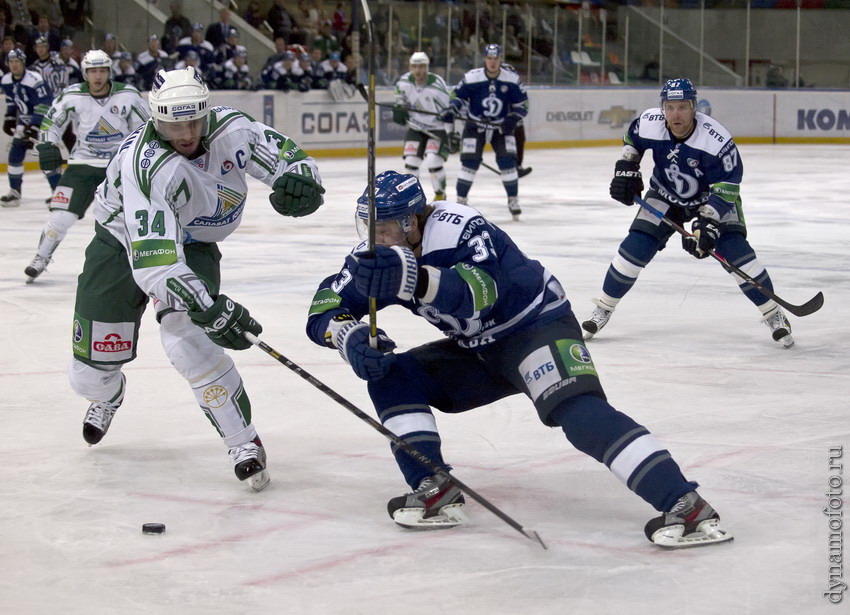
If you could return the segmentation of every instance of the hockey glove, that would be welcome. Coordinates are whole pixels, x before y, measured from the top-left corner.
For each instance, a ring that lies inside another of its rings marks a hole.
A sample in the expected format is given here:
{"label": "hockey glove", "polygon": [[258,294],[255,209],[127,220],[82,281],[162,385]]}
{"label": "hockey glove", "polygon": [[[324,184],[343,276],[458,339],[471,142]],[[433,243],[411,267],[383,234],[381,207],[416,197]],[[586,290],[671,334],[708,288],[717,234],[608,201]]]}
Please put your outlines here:
{"label": "hockey glove", "polygon": [[39,165],[42,171],[49,172],[60,168],[63,161],[60,149],[54,143],[40,143],[35,147],[38,151],[39,161]]}
{"label": "hockey glove", "polygon": [[512,113],[506,116],[503,121],[501,125],[501,130],[504,135],[513,135],[517,126],[517,125],[521,118],[519,115]]}
{"label": "hockey glove", "polygon": [[633,200],[635,196],[640,195],[643,191],[644,187],[639,162],[630,160],[618,160],[615,165],[615,173],[610,185],[609,192],[612,198],[626,205],[633,205]]}
{"label": "hockey glove", "polygon": [[216,344],[225,348],[235,350],[242,350],[252,347],[251,342],[246,339],[243,333],[247,331],[255,335],[262,333],[262,326],[251,317],[248,310],[225,295],[218,295],[212,307],[204,311],[189,311],[188,316],[194,324],[202,328],[209,338]]}
{"label": "hockey glove", "polygon": [[17,118],[13,117],[6,116],[4,119],[3,130],[7,135],[12,136],[14,133],[17,123]]}
{"label": "hockey glove", "polygon": [[409,112],[404,108],[399,106],[395,106],[392,110],[393,118],[393,122],[400,125],[406,125],[409,118]]}
{"label": "hockey glove", "polygon": [[455,132],[450,132],[447,137],[447,149],[450,154],[454,154],[460,151],[461,139],[459,134]]}
{"label": "hockey glove", "polygon": [[454,108],[450,107],[445,110],[438,116],[438,120],[442,122],[452,124],[455,120],[455,112]]}
{"label": "hockey glove", "polygon": [[342,358],[349,363],[358,377],[367,381],[381,380],[387,374],[396,358],[392,351],[397,345],[381,330],[377,329],[377,350],[370,347],[370,327],[367,323],[353,322],[342,327],[336,335],[335,344]]}
{"label": "hockey glove", "polygon": [[692,236],[682,236],[682,245],[685,250],[697,258],[702,259],[708,257],[713,249],[720,234],[720,230],[717,222],[704,216],[699,216],[692,224]]}
{"label": "hockey glove", "polygon": [[309,177],[290,172],[284,174],[273,183],[273,192],[269,196],[269,200],[276,211],[282,215],[296,217],[302,217],[313,213],[319,208],[323,201],[322,196],[325,192],[325,188]]}
{"label": "hockey glove", "polygon": [[403,301],[409,301],[413,298],[418,278],[418,266],[415,255],[409,248],[397,246],[376,246],[374,254],[362,253],[350,255],[346,258],[346,264],[353,277],[356,288],[361,294],[380,300],[393,300],[397,298]]}

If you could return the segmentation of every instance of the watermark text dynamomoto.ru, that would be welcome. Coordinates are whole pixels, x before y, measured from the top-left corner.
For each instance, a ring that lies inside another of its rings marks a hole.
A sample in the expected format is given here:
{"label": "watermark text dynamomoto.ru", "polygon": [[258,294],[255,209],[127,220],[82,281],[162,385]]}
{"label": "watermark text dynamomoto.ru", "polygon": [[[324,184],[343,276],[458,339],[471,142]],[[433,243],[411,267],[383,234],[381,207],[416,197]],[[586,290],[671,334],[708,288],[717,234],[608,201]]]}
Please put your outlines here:
{"label": "watermark text dynamomoto.ru", "polygon": [[833,603],[838,604],[843,600],[843,593],[848,587],[843,578],[843,516],[842,485],[843,464],[841,460],[843,455],[843,446],[829,447],[829,467],[830,475],[828,479],[829,490],[824,494],[828,497],[827,504],[823,509],[823,514],[828,518],[828,590],[823,592],[823,596]]}

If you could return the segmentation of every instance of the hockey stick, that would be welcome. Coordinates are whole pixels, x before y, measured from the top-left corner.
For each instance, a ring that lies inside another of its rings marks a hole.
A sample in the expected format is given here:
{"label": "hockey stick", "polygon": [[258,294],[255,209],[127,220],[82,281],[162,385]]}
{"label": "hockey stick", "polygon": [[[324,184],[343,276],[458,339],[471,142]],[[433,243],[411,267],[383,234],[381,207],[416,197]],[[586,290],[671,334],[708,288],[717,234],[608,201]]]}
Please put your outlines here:
{"label": "hockey stick", "polygon": [[[806,316],[817,311],[822,307],[824,300],[823,293],[819,291],[813,298],[801,305],[794,305],[784,300],[765,287],[753,278],[718,254],[713,250],[709,250],[708,254],[723,265],[725,269],[734,273],[750,284],[765,296],[771,299],[794,315],[800,317]],[[657,217],[684,237],[694,237],[688,231],[668,218],[661,212],[653,207],[639,196],[635,196],[633,201]]]}
{"label": "hockey stick", "polygon": [[[374,254],[376,242],[376,206],[375,202],[376,148],[375,140],[376,118],[375,87],[375,58],[376,52],[372,18],[367,0],[361,0],[368,34],[368,75],[369,81],[368,92],[365,93],[368,105],[367,165],[368,171],[368,241],[367,246],[369,254]],[[370,346],[376,350],[378,345],[377,306],[376,297],[369,297]],[[363,85],[358,82],[358,90],[363,93]]]}
{"label": "hockey stick", "polygon": [[304,379],[383,435],[395,445],[434,473],[448,479],[460,490],[506,523],[529,539],[539,543],[544,549],[548,549],[537,532],[533,530],[525,528],[474,490],[448,472],[444,467],[440,466],[389,430],[380,423],[310,374],[249,332],[243,332],[245,338],[253,344],[257,346],[267,354]]}
{"label": "hockey stick", "polygon": [[[501,125],[475,119],[467,116],[458,115],[458,119],[462,121],[467,121],[479,125],[487,127],[497,128]],[[427,115],[439,116],[443,115],[443,112],[434,112],[407,107],[400,107],[406,110]],[[366,100],[369,101],[369,95],[364,85],[362,84],[358,84],[357,89]],[[382,107],[393,108],[398,107],[398,105],[388,103],[376,102],[375,104]]]}

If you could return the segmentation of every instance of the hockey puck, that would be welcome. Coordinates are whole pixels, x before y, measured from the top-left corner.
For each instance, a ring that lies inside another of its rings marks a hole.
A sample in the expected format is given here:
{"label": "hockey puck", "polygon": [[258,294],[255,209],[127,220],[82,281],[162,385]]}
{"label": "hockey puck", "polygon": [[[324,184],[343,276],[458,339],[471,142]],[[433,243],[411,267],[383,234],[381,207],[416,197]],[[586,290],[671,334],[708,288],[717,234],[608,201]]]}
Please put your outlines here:
{"label": "hockey puck", "polygon": [[161,534],[165,532],[166,528],[165,524],[161,523],[146,523],[142,525],[142,534]]}

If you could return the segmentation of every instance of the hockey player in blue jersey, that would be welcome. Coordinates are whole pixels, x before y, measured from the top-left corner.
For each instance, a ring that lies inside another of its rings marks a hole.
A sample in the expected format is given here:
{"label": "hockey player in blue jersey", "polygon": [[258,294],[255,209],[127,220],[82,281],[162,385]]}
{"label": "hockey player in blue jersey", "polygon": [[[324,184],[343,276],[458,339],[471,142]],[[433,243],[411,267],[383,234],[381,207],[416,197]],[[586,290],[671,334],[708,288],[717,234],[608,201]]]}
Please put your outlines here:
{"label": "hockey player in blue jersey", "polygon": [[[540,262],[527,258],[505,232],[468,206],[445,200],[426,205],[423,189],[414,175],[385,171],[376,178],[375,253],[368,254],[365,241],[353,249],[341,271],[322,280],[310,308],[306,333],[317,344],[336,349],[358,376],[368,382],[368,391],[383,425],[439,465],[449,469],[441,454],[441,440],[431,408],[452,414],[488,405],[509,395],[524,394],[531,399],[544,425],[561,428],[573,446],[604,464],[628,487],[663,514],[647,523],[644,533],[654,543],[671,549],[731,540],[713,508],[695,492],[697,484],[686,480],[668,451],[643,427],[608,403],[562,285]],[[396,447],[392,452],[412,492],[389,500],[388,513],[400,526],[418,529],[449,527],[465,522],[463,494],[445,476],[437,475]],[[377,349],[370,347],[370,325],[360,321],[369,311],[370,296],[379,308],[399,304],[439,328],[448,337],[399,353],[391,352],[395,345],[380,328]],[[362,239],[368,231],[368,188],[358,201],[356,221]]]}
{"label": "hockey player in blue jersey", "polygon": [[[699,259],[706,258],[713,249],[769,290],[774,290],[770,277],[746,238],[747,232],[739,192],[743,174],[743,163],[732,136],[717,120],[696,110],[697,91],[689,79],[681,78],[667,81],[661,92],[660,108],[649,108],[633,121],[625,134],[622,158],[615,163],[615,175],[610,184],[610,197],[629,206],[644,189],[639,163],[645,152],[650,152],[655,164],[645,201],[678,225],[691,221],[693,237],[683,237],[682,244],[685,250]],[[642,270],[664,246],[674,231],[651,212],[641,207],[608,270],[600,297],[593,299],[597,306],[590,318],[582,323],[586,339],[590,339],[607,324],[617,304],[633,286]],[[762,319],[770,329],[773,339],[787,348],[794,344],[790,325],[781,307],[743,279],[731,273],[742,292],[762,312]]]}
{"label": "hockey player in blue jersey", "polygon": [[[8,173],[10,192],[0,198],[0,207],[18,207],[20,202],[24,168],[23,164],[26,152],[34,146],[38,139],[38,132],[42,117],[52,103],[52,92],[40,74],[26,69],[26,56],[22,50],[13,49],[7,53],[8,74],[3,75],[1,82],[6,98],[6,111],[3,128],[5,133],[13,137],[8,156]],[[61,176],[61,169],[50,171],[44,171],[52,190],[56,188]]]}
{"label": "hockey player in blue jersey", "polygon": [[462,166],[459,171],[456,185],[457,201],[465,205],[477,171],[481,164],[484,145],[489,142],[494,150],[498,166],[508,199],[508,207],[515,220],[521,213],[518,195],[517,147],[515,133],[518,123],[528,114],[528,96],[517,72],[502,65],[502,48],[496,44],[488,44],[484,49],[484,66],[469,70],[457,85],[452,95],[450,108],[440,119],[452,123],[456,116],[466,117],[462,137],[460,156]]}

